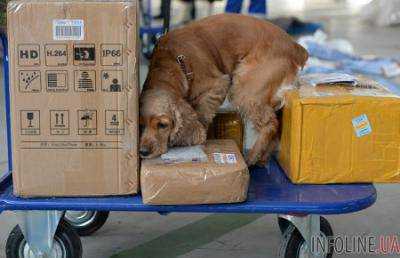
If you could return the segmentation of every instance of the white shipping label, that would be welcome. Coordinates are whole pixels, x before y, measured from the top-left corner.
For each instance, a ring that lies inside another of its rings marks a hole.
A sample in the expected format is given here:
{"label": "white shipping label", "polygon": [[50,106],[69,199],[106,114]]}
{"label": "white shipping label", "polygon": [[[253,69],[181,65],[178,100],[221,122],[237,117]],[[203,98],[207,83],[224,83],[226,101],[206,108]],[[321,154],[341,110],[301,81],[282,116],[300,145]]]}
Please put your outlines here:
{"label": "white shipping label", "polygon": [[236,164],[237,162],[236,155],[232,153],[228,154],[226,154],[226,159],[228,164]]}
{"label": "white shipping label", "polygon": [[213,156],[215,163],[220,164],[235,164],[237,163],[237,159],[235,154],[231,153],[213,153]]}
{"label": "white shipping label", "polygon": [[400,75],[400,65],[397,63],[393,62],[393,63],[385,65],[382,68],[383,72],[385,76],[390,78],[393,77]]}
{"label": "white shipping label", "polygon": [[213,156],[215,163],[219,164],[223,164],[225,163],[224,158],[224,154],[222,153],[213,153]]}
{"label": "white shipping label", "polygon": [[366,114],[363,114],[359,116],[352,119],[352,123],[357,137],[361,137],[369,134],[373,131],[372,130],[370,123]]}
{"label": "white shipping label", "polygon": [[53,40],[84,40],[84,21],[79,19],[60,19],[62,20],[56,19],[58,20],[53,20]]}

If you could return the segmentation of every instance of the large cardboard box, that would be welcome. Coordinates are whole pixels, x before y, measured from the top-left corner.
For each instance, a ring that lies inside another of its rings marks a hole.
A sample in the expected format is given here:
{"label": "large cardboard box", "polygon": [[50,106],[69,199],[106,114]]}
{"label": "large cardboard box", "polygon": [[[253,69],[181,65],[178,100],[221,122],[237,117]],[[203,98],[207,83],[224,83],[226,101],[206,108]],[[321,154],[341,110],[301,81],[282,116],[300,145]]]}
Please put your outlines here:
{"label": "large cardboard box", "polygon": [[249,172],[246,164],[236,144],[233,140],[209,140],[204,147],[204,151],[208,157],[208,162],[168,164],[166,164],[160,159],[142,160],[141,173],[141,187],[143,202],[147,204],[165,205],[186,204],[200,204],[229,203],[242,202],[246,200],[249,181]]}
{"label": "large cardboard box", "polygon": [[138,108],[137,1],[76,1],[72,0],[32,1],[9,1],[7,12],[10,66],[13,170],[14,193],[21,196],[63,196],[116,195],[136,193],[138,189],[138,160],[137,149],[138,127]]}
{"label": "large cardboard box", "polygon": [[328,86],[330,85],[313,87],[303,83],[299,89],[288,92],[285,99],[286,103],[283,113],[281,147],[279,157],[280,163],[293,183],[314,183],[318,184],[335,183],[384,182],[392,183],[400,182],[400,98],[375,83],[368,81],[362,81],[358,86],[344,87]]}

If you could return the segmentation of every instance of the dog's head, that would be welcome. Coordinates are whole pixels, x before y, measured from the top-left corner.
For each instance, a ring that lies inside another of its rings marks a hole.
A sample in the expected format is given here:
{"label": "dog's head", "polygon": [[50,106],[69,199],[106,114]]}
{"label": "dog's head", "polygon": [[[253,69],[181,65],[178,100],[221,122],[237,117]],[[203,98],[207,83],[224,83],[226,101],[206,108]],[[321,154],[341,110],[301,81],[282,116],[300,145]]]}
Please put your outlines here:
{"label": "dog's head", "polygon": [[173,146],[177,145],[182,146],[201,144],[206,140],[206,129],[199,121],[196,113],[190,105],[184,100],[176,97],[171,93],[165,90],[156,90],[152,89],[144,92],[141,97],[140,109],[141,119],[141,133],[139,154],[143,158],[153,158],[167,152],[169,146]]}

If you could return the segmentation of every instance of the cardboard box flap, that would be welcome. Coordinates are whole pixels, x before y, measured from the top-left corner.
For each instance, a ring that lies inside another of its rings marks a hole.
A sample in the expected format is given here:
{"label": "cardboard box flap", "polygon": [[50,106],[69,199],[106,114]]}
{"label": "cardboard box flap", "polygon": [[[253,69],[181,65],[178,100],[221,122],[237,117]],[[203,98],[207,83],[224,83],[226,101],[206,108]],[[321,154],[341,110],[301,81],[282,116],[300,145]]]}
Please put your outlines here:
{"label": "cardboard box flap", "polygon": [[309,103],[325,101],[329,103],[329,100],[339,101],[336,97],[341,96],[340,101],[346,102],[346,101],[351,102],[356,97],[375,97],[400,98],[400,96],[393,93],[387,88],[373,80],[363,77],[354,77],[354,82],[352,83],[334,82],[317,84],[319,76],[322,82],[325,75],[327,74],[310,74],[299,78],[297,88],[302,103]]}

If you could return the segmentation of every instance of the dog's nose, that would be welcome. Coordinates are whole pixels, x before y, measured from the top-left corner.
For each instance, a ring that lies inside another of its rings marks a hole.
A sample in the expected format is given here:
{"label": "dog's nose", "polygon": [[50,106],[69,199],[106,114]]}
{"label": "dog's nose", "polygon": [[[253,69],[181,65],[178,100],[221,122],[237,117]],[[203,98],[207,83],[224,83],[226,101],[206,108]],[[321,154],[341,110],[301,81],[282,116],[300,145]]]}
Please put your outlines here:
{"label": "dog's nose", "polygon": [[142,148],[139,150],[139,154],[143,157],[145,157],[149,155],[150,153],[150,151],[146,148]]}

